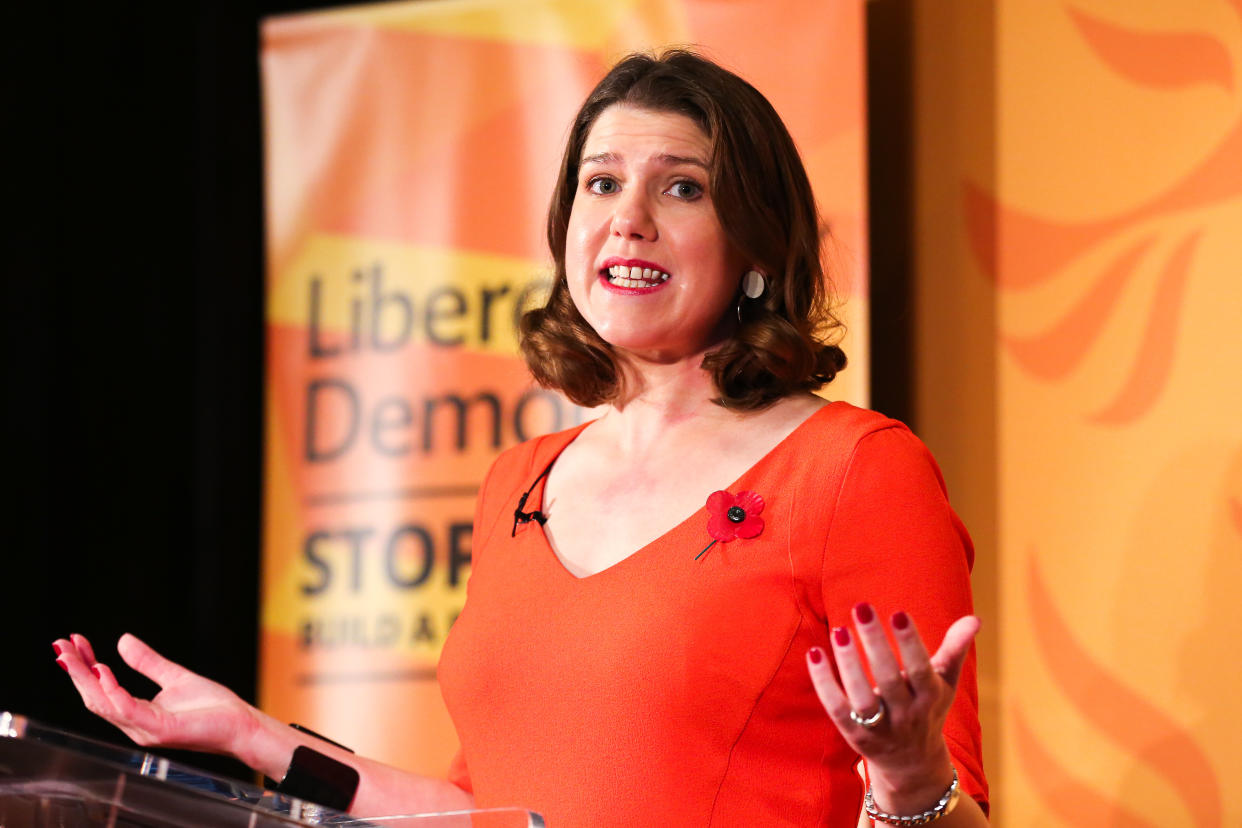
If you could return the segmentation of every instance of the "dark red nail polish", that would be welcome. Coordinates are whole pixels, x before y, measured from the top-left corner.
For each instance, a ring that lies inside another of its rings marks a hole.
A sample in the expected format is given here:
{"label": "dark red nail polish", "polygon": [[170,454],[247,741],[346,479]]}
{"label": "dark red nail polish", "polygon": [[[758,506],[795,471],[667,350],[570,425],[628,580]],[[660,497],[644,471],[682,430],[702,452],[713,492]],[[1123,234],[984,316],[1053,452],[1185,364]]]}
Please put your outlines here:
{"label": "dark red nail polish", "polygon": [[893,628],[897,630],[903,630],[907,628],[910,622],[907,614],[903,611],[898,611],[892,615],[891,621]]}
{"label": "dark red nail polish", "polygon": [[858,622],[862,624],[869,624],[874,618],[874,612],[870,604],[865,602],[860,602],[854,608],[854,612]]}
{"label": "dark red nail polish", "polygon": [[812,647],[809,651],[809,657],[812,663],[819,664],[823,659],[823,651],[818,647]]}
{"label": "dark red nail polish", "polygon": [[90,666],[92,672],[97,678],[102,679],[102,672],[101,668],[99,664],[94,664]]}
{"label": "dark red nail polish", "polygon": [[844,627],[838,627],[833,630],[834,641],[837,645],[842,647],[849,646],[850,642],[850,635],[848,630]]}
{"label": "dark red nail polish", "polygon": [[56,662],[61,669],[68,673],[69,671],[67,664],[58,657],[56,660]]}
{"label": "dark red nail polish", "polygon": [[54,651],[57,657],[61,656],[63,653],[62,649],[58,642],[53,642],[52,645]]}

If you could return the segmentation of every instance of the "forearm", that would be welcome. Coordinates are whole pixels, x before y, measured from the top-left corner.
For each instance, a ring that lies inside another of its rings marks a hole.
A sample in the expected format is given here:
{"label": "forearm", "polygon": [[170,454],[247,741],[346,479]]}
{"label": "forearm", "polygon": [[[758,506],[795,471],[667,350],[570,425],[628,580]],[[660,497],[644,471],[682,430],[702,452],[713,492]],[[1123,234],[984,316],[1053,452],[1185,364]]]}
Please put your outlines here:
{"label": "forearm", "polygon": [[938,824],[943,828],[978,828],[989,825],[988,820],[977,802],[972,798],[963,795],[958,805],[951,814],[946,815]]}
{"label": "forearm", "polygon": [[363,758],[289,727],[255,708],[252,715],[253,722],[249,733],[241,734],[233,754],[242,762],[274,779],[283,779],[297,745],[304,745],[357,769],[360,778],[357,792],[349,811],[358,816],[373,816],[432,812],[473,808],[473,796],[448,781],[420,776],[380,762]]}

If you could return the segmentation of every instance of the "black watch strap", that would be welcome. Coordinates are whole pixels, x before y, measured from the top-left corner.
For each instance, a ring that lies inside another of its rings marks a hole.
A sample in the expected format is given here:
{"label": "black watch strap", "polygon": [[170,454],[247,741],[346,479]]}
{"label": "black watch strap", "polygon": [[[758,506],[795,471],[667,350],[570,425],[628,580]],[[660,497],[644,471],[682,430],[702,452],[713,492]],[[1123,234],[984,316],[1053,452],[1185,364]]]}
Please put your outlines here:
{"label": "black watch strap", "polygon": [[338,811],[347,812],[353,800],[359,783],[359,775],[357,769],[301,744],[295,749],[286,775],[276,788],[278,792],[304,800],[320,804]]}
{"label": "black watch strap", "polygon": [[323,735],[309,728],[297,723],[290,723],[289,727],[316,738],[350,753],[356,752],[350,748]]}

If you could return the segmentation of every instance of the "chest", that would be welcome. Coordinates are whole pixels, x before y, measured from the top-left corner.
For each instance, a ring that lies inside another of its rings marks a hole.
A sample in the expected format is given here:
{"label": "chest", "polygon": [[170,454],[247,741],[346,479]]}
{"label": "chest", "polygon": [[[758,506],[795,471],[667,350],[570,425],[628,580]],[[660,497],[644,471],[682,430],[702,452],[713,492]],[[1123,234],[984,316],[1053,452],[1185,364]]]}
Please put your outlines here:
{"label": "chest", "polygon": [[[698,555],[711,540],[703,509],[640,549],[631,550],[617,564],[593,574],[575,576],[550,550],[545,530],[533,521],[491,538],[471,574],[469,602],[453,628],[453,637],[480,651],[468,661],[485,667],[489,714],[507,718],[496,710],[528,694],[523,688],[536,675],[543,697],[549,693],[573,706],[592,698],[612,710],[624,709],[641,718],[659,709],[667,722],[718,722],[721,710],[746,698],[736,716],[739,723],[778,663],[788,655],[790,638],[801,628],[802,582],[817,575],[817,568],[797,565],[790,555],[789,496],[769,486],[772,500],[768,524],[757,536],[713,544],[706,554]],[[805,680],[805,669],[799,661],[797,674]]]}
{"label": "chest", "polygon": [[728,488],[748,467],[750,458],[732,456],[726,452],[687,451],[668,454],[657,462],[627,467],[581,467],[572,460],[554,467],[543,494],[542,508],[549,520],[544,529],[547,541],[564,566],[577,577],[590,576],[611,567],[698,516],[705,527],[707,518],[701,513],[711,492]]}
{"label": "chest", "polygon": [[[470,598],[445,647],[440,669],[445,698],[458,729],[479,802],[532,802],[554,817],[554,801],[565,792],[590,791],[612,811],[619,804],[667,800],[679,809],[673,823],[705,825],[742,731],[753,726],[764,741],[787,722],[800,733],[814,732],[804,719],[821,716],[801,657],[807,645],[795,639],[810,627],[801,621],[784,521],[774,521],[771,528],[755,538],[720,544],[695,561],[707,532],[697,521],[686,522],[610,569],[588,577],[573,577],[550,555],[540,526],[531,522],[490,537],[471,576]],[[813,740],[802,740],[800,760],[814,774],[824,749]],[[566,801],[565,812],[583,814],[582,801]],[[755,713],[761,699],[771,700],[773,711]]]}

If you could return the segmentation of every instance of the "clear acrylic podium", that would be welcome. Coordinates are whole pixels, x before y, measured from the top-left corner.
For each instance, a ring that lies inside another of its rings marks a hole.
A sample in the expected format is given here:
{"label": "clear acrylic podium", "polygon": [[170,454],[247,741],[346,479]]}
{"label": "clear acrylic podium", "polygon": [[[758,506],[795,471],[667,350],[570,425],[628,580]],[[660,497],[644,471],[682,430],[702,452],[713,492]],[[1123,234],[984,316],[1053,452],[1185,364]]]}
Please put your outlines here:
{"label": "clear acrylic podium", "polygon": [[545,828],[542,818],[519,808],[392,816],[360,819],[295,798],[184,766],[136,749],[121,747],[81,737],[7,712],[0,712],[0,828],[69,828],[101,826],[108,828],[217,828],[286,828],[303,825],[320,825],[385,828]]}

